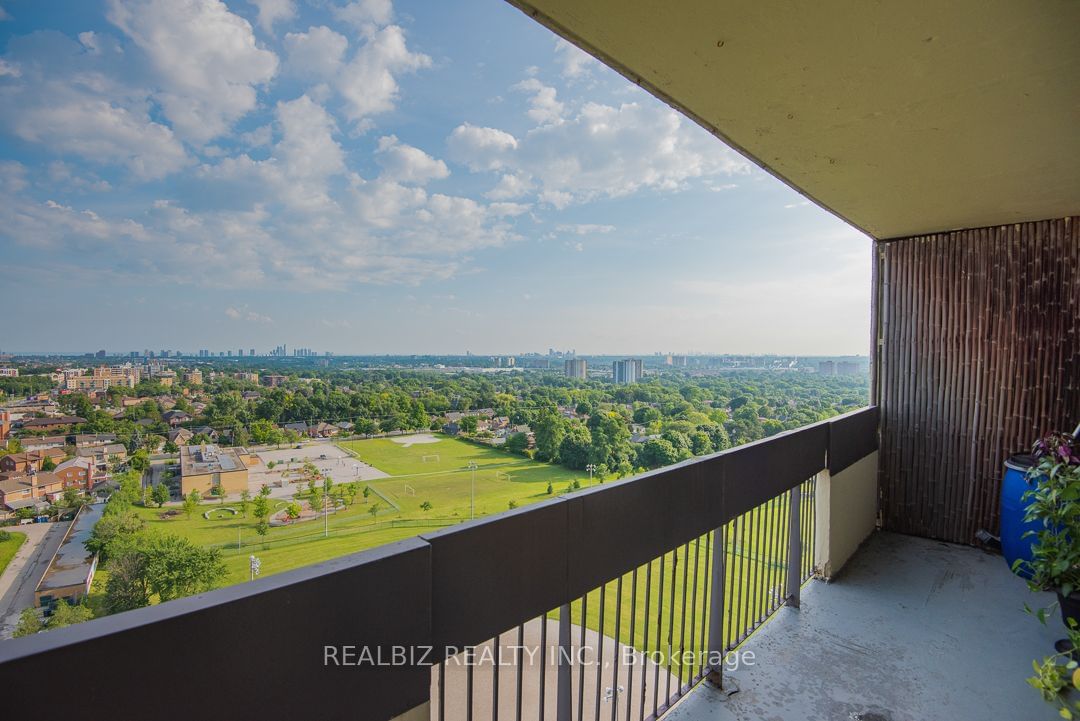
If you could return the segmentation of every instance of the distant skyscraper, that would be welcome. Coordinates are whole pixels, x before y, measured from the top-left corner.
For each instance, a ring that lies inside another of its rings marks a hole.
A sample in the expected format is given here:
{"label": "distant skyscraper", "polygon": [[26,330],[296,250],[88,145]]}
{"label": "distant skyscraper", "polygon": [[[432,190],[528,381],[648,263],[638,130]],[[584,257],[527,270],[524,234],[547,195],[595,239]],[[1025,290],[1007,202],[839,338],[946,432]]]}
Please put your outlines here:
{"label": "distant skyscraper", "polygon": [[567,377],[583,379],[587,378],[587,363],[585,359],[568,359],[564,361],[564,372]]}
{"label": "distant skyscraper", "polygon": [[612,363],[613,382],[619,384],[629,384],[638,382],[643,376],[643,361],[640,359],[624,359],[626,360],[616,361]]}
{"label": "distant skyscraper", "polygon": [[249,355],[253,357],[256,355],[255,350],[254,348],[251,348],[249,352]]}
{"label": "distant skyscraper", "polygon": [[818,363],[818,373],[821,375],[836,375],[836,364],[832,361],[822,361]]}

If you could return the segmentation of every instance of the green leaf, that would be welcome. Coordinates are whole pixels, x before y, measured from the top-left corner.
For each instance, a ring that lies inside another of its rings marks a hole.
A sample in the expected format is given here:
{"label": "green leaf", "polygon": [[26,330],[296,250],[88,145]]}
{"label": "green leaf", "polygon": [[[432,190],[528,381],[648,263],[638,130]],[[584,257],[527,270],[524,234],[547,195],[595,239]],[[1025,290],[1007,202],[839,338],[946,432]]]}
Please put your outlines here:
{"label": "green leaf", "polygon": [[1071,720],[1073,719],[1073,715],[1069,709],[1065,707],[1062,707],[1059,712],[1062,718]]}

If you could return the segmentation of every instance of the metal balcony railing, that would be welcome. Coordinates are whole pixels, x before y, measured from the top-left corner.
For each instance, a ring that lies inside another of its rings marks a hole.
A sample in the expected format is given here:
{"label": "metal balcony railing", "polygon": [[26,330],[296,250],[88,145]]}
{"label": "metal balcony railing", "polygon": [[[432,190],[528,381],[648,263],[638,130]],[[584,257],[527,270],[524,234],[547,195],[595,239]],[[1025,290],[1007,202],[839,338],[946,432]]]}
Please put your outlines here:
{"label": "metal balcony railing", "polygon": [[[410,719],[501,719],[645,721],[660,716],[706,675],[718,681],[727,655],[783,603],[798,605],[800,584],[813,573],[815,478],[822,471],[839,472],[877,449],[877,409],[869,408],[727,451],[295,571],[0,644],[0,680],[8,689],[29,679],[65,678],[65,690],[42,705],[33,693],[10,694],[5,709],[51,719],[92,710],[96,717],[128,718],[134,708],[156,718],[250,718],[389,719],[410,711]],[[163,679],[195,683],[182,695],[162,689]],[[100,668],[105,660],[109,677],[125,680],[120,690],[87,670]]]}

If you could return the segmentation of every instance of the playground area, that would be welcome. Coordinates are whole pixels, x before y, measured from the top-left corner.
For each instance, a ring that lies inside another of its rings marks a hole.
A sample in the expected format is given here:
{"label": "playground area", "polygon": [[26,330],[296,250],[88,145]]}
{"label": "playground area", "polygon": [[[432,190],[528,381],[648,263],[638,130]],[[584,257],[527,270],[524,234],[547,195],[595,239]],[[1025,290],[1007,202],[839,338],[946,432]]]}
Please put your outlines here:
{"label": "playground area", "polygon": [[388,474],[361,460],[355,455],[332,443],[321,443],[310,445],[306,444],[299,448],[293,447],[258,452],[259,463],[249,467],[249,485],[253,494],[264,485],[270,487],[272,497],[290,497],[295,490],[295,482],[303,476],[303,468],[306,463],[311,463],[318,469],[320,474],[330,476],[337,483],[374,480],[386,478]]}

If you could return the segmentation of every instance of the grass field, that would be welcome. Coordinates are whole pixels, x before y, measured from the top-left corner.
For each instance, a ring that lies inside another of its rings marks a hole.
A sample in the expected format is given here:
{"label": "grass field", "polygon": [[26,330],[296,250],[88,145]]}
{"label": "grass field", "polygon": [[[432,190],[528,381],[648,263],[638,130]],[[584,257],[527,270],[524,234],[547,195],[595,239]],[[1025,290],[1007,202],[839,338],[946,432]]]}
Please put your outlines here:
{"label": "grass field", "polygon": [[0,542],[0,573],[1,575],[18,550],[26,540],[26,535],[18,532],[8,531],[10,537],[6,540]]}
{"label": "grass field", "polygon": [[[248,518],[226,514],[212,514],[208,521],[202,513],[222,504],[215,502],[203,503],[190,518],[181,514],[165,520],[160,509],[135,507],[149,527],[181,535],[199,545],[221,547],[228,571],[226,585],[249,580],[249,556],[254,554],[260,559],[262,576],[316,563],[467,520],[470,516],[471,461],[476,464],[476,516],[505,511],[511,499],[520,506],[547,498],[547,484],[552,482],[555,493],[563,492],[574,478],[583,478],[582,474],[454,439],[440,437],[437,442],[407,446],[385,439],[354,441],[340,444],[365,462],[391,475],[368,484],[401,508],[397,511],[373,492],[367,500],[358,494],[352,506],[327,517],[327,535],[321,519],[270,529],[266,537],[256,534],[254,515],[249,511]],[[377,502],[381,511],[373,519],[368,510]],[[271,503],[275,510],[285,502],[275,499]],[[428,455],[439,455],[439,460],[422,461]],[[420,507],[425,501],[432,504],[427,512]],[[405,494],[406,482],[416,494]]]}

